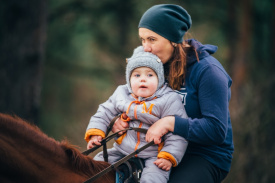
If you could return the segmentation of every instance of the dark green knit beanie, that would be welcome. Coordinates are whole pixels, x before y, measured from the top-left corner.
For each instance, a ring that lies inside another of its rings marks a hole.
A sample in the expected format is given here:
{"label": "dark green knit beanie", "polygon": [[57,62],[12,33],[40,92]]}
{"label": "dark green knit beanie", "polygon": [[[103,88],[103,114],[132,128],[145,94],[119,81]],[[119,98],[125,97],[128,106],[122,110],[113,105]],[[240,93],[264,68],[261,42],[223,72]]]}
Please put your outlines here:
{"label": "dark green knit beanie", "polygon": [[138,29],[139,28],[146,28],[151,30],[154,32],[175,43],[182,43],[183,41],[183,37],[186,31],[190,28],[192,23],[191,18],[187,11],[185,9],[178,5],[168,4],[159,4],[161,5],[156,5],[147,10],[143,15],[139,23]]}

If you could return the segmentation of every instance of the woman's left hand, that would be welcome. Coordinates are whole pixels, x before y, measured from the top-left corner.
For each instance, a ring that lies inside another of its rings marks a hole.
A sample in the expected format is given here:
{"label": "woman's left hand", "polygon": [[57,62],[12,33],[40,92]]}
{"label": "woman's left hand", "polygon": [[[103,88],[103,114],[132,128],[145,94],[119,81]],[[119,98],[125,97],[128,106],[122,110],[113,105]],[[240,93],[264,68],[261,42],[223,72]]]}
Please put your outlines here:
{"label": "woman's left hand", "polygon": [[174,130],[175,117],[173,116],[167,116],[163,118],[154,123],[148,130],[146,134],[146,140],[147,142],[151,142],[153,139],[155,144],[160,144],[161,142],[161,137],[170,131],[173,132]]}

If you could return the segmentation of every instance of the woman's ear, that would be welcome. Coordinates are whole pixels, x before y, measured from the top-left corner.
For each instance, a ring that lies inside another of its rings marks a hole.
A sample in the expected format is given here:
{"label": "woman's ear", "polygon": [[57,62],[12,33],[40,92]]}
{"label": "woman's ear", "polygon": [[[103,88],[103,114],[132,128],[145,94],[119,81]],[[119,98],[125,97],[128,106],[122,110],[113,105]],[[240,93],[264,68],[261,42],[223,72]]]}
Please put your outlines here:
{"label": "woman's ear", "polygon": [[177,47],[177,43],[171,42],[171,43],[173,47]]}

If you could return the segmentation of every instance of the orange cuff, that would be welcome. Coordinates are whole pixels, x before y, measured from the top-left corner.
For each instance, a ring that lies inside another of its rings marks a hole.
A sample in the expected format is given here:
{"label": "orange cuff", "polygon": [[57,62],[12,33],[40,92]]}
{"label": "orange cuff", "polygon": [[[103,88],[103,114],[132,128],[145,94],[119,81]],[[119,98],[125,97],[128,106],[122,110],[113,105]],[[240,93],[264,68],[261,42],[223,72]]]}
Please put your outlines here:
{"label": "orange cuff", "polygon": [[175,159],[170,153],[163,151],[159,153],[157,157],[157,158],[161,158],[169,160],[172,164],[173,167],[177,166],[177,163]]}
{"label": "orange cuff", "polygon": [[102,130],[98,129],[92,129],[94,128],[90,129],[86,131],[84,139],[88,142],[89,142],[90,138],[90,136],[97,135],[103,137],[101,138],[105,138],[105,134]]}

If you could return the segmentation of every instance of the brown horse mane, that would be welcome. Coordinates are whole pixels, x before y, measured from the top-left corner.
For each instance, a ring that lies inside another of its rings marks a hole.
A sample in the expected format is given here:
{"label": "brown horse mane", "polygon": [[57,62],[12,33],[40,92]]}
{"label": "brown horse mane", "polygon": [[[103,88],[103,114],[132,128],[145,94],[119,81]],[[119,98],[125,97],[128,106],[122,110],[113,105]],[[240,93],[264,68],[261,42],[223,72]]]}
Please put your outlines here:
{"label": "brown horse mane", "polygon": [[[65,139],[60,142],[48,136],[44,133],[35,125],[29,123],[22,119],[18,117],[0,113],[0,141],[1,139],[1,134],[6,133],[6,136],[11,136],[8,138],[14,138],[16,137],[20,138],[24,137],[25,141],[28,143],[37,144],[37,149],[41,152],[45,152],[48,158],[55,157],[63,157],[65,153],[67,157],[68,165],[74,171],[78,174],[83,175],[88,178],[100,171],[109,166],[109,163],[98,161],[93,160],[92,157],[84,155],[80,152],[77,146],[71,144]],[[104,176],[106,182],[114,182],[114,180],[110,180],[109,176]],[[17,150],[20,151],[20,149]]]}
{"label": "brown horse mane", "polygon": [[61,141],[60,145],[67,155],[71,163],[72,167],[78,171],[79,173],[83,173],[88,176],[90,176],[98,172],[99,172],[111,164],[101,161],[96,161],[91,158],[91,157],[83,155],[76,147],[76,146],[69,144],[67,140],[62,140],[64,141]]}

